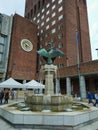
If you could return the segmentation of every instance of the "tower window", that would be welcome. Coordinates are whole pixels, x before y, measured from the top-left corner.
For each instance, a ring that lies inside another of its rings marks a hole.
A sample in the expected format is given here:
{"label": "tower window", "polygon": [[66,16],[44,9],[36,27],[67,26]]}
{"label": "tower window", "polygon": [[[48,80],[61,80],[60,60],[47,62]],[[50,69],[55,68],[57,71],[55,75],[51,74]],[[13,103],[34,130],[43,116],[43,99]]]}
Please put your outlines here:
{"label": "tower window", "polygon": [[42,15],[41,19],[44,19],[44,15]]}
{"label": "tower window", "polygon": [[38,13],[37,17],[41,16],[40,15],[40,13]]}
{"label": "tower window", "polygon": [[59,30],[62,30],[63,28],[63,24],[61,23],[58,27]]}
{"label": "tower window", "polygon": [[33,15],[33,9],[31,9],[31,18]]}
{"label": "tower window", "polygon": [[42,14],[45,10],[46,9],[42,9]]}
{"label": "tower window", "polygon": [[56,6],[54,4],[52,7],[52,10],[54,10]]}
{"label": "tower window", "polygon": [[34,15],[36,12],[36,4],[34,7]]}
{"label": "tower window", "polygon": [[38,23],[41,21],[38,19],[37,22]]}
{"label": "tower window", "polygon": [[49,29],[49,25],[47,25],[46,28],[47,31]]}
{"label": "tower window", "polygon": [[40,0],[38,3],[38,9],[40,9]]}
{"label": "tower window", "polygon": [[45,31],[42,29],[41,32],[42,33]]}
{"label": "tower window", "polygon": [[56,14],[55,11],[52,15],[53,18]]}
{"label": "tower window", "polygon": [[47,16],[49,13],[49,9],[46,13]]}
{"label": "tower window", "polygon": [[45,3],[45,0],[42,0],[42,5],[46,4]]}
{"label": "tower window", "polygon": [[52,33],[55,33],[56,31],[55,27],[52,31]]}
{"label": "tower window", "polygon": [[45,35],[46,39],[49,35],[49,33],[46,33]]}
{"label": "tower window", "polygon": [[3,58],[4,46],[4,37],[0,35],[0,64],[2,62]]}
{"label": "tower window", "polygon": [[55,25],[56,23],[55,19],[52,23],[52,25]]}
{"label": "tower window", "polygon": [[35,16],[33,20],[34,20],[35,22],[36,18]]}
{"label": "tower window", "polygon": [[44,26],[44,22],[42,22],[41,26]]}
{"label": "tower window", "polygon": [[53,3],[55,0],[52,0]]}
{"label": "tower window", "polygon": [[48,8],[50,6],[49,2],[46,6]]}
{"label": "tower window", "polygon": [[58,0],[58,4],[60,4],[62,1],[63,0]]}
{"label": "tower window", "polygon": [[62,5],[58,10],[60,13],[63,9],[63,8]]}
{"label": "tower window", "polygon": [[63,38],[63,34],[61,33],[59,33],[58,36],[59,39]]}
{"label": "tower window", "polygon": [[61,43],[63,42],[59,43],[58,47],[61,48],[63,48],[63,43]]}
{"label": "tower window", "polygon": [[63,15],[60,15],[58,18],[58,20],[61,20],[63,17]]}
{"label": "tower window", "polygon": [[49,16],[46,20],[47,23],[49,20]]}

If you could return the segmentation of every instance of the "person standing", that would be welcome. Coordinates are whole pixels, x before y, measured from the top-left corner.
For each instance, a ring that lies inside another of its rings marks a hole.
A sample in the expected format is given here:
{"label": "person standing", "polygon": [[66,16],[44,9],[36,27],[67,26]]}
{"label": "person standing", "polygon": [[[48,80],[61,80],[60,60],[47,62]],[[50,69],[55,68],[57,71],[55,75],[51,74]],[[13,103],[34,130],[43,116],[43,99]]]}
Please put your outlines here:
{"label": "person standing", "polygon": [[95,102],[94,106],[96,106],[97,103],[98,105],[98,91],[95,95]]}
{"label": "person standing", "polygon": [[11,98],[13,101],[14,97],[14,90],[12,88],[11,93]]}
{"label": "person standing", "polygon": [[88,92],[88,101],[89,105],[91,102],[94,106],[93,97],[93,96],[91,92]]}
{"label": "person standing", "polygon": [[9,92],[8,88],[5,92],[4,99],[5,99],[4,103],[8,103],[9,96]]}
{"label": "person standing", "polygon": [[2,90],[0,90],[0,104],[2,104],[2,101],[4,97],[4,91]]}
{"label": "person standing", "polygon": [[0,104],[2,104],[2,93],[0,89]]}

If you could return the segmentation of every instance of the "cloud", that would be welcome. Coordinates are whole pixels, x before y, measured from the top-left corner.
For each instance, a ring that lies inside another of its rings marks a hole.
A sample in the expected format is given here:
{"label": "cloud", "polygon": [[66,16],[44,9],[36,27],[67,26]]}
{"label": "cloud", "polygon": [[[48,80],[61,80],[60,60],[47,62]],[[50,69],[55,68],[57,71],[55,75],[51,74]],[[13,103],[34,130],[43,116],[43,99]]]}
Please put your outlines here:
{"label": "cloud", "polygon": [[96,51],[96,48],[98,48],[98,16],[97,11],[98,13],[98,6],[97,8],[98,4],[98,0],[87,0],[88,18],[89,22],[90,36],[91,45],[92,55],[92,59],[95,60],[93,59],[98,59]]}
{"label": "cloud", "polygon": [[0,13],[3,13],[9,15],[16,13],[15,12],[21,15],[22,16],[24,16],[25,2],[25,0],[4,0],[0,2]]}

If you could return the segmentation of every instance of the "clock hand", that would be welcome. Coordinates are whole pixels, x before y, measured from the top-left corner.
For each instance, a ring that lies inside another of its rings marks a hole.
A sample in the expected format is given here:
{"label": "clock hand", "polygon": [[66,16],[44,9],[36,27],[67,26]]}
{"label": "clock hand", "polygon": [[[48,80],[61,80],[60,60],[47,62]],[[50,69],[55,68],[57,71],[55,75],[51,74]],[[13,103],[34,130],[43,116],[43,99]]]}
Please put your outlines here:
{"label": "clock hand", "polygon": [[27,43],[24,44],[28,47],[29,47],[31,46]]}

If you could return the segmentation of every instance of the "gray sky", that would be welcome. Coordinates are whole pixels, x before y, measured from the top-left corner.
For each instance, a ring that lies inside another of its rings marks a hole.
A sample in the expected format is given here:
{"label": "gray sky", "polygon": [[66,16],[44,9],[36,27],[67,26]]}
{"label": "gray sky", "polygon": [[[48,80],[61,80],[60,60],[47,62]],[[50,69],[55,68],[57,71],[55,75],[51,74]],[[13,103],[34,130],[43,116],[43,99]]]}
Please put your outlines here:
{"label": "gray sky", "polygon": [[24,16],[25,2],[25,0],[0,0],[0,13],[3,13],[8,15],[15,14],[16,13],[22,15],[20,16]]}
{"label": "gray sky", "polygon": [[[96,59],[98,59],[98,57],[97,53],[96,48],[98,48],[98,13],[97,15],[98,7],[98,0],[87,0],[88,14],[89,26],[90,34],[91,48],[92,52],[92,56],[93,60]],[[0,0],[0,13],[3,13],[9,15],[17,13],[18,14],[22,16],[24,16],[25,2],[25,0]]]}

